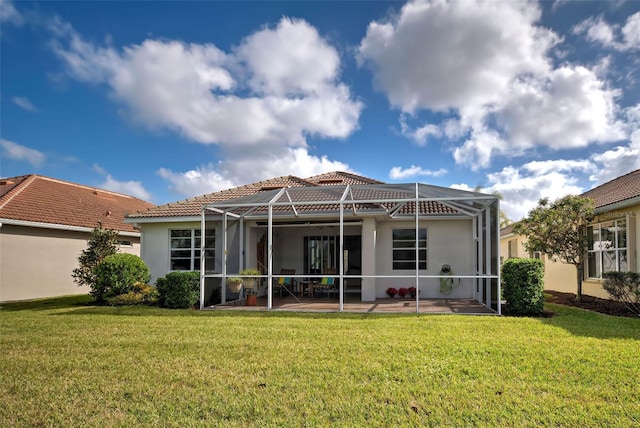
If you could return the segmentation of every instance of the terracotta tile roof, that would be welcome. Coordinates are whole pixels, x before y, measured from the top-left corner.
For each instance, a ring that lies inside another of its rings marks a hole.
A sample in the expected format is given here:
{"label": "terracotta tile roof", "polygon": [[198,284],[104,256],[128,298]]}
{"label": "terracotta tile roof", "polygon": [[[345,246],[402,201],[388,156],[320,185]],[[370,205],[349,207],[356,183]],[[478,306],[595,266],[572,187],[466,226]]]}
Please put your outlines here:
{"label": "terracotta tile roof", "polygon": [[3,219],[92,228],[100,221],[105,228],[126,232],[138,233],[131,224],[124,223],[123,219],[128,212],[132,212],[153,207],[151,203],[126,195],[42,176],[33,174],[24,176],[0,179],[0,219]]}
{"label": "terracotta tile roof", "polygon": [[309,181],[293,176],[282,176],[221,191],[166,204],[129,214],[128,218],[184,217],[200,216],[202,206],[205,204],[227,200],[285,187],[295,187],[314,186],[315,184]]}
{"label": "terracotta tile roof", "polygon": [[[329,203],[325,205],[304,205],[304,201],[334,201],[341,196],[345,185],[359,185],[384,184],[384,182],[345,172],[329,172],[304,179],[293,176],[283,176],[222,191],[163,205],[127,215],[128,219],[142,219],[176,217],[200,217],[202,206],[209,203],[224,201],[237,198],[255,195],[261,192],[270,191],[284,187],[295,188],[306,187],[295,192],[296,209],[304,211],[338,212],[339,205]],[[359,189],[358,198],[373,199],[401,197],[406,197],[406,193],[399,193],[395,190],[365,189]],[[433,201],[420,203],[420,212],[434,214],[454,214],[458,212],[446,205]],[[375,208],[383,211],[383,204],[356,204],[358,210]],[[284,214],[292,212],[291,207],[278,206],[274,208],[274,213]],[[413,212],[413,204],[409,203],[401,208],[401,213]],[[340,189],[335,192],[319,191],[334,186]],[[266,212],[267,207],[255,209],[254,214]],[[392,204],[384,204],[389,209],[393,208]],[[318,191],[312,189],[317,187]]]}
{"label": "terracotta tile roof", "polygon": [[582,194],[581,196],[593,198],[596,203],[596,208],[598,208],[617,203],[634,198],[640,197],[640,169],[638,169],[592,189]]}
{"label": "terracotta tile roof", "polygon": [[382,184],[383,182],[347,172],[336,171],[317,175],[305,179],[294,176],[282,176],[234,188],[154,207],[143,211],[130,214],[126,217],[134,219],[172,217],[199,217],[204,204],[237,198],[254,194],[264,191],[287,187],[329,186],[334,185],[357,184]]}
{"label": "terracotta tile roof", "polygon": [[384,184],[383,182],[366,177],[346,172],[337,171],[335,172],[331,172],[318,175],[307,178],[306,180],[315,184],[322,185],[332,185],[347,184],[351,185],[358,184]]}

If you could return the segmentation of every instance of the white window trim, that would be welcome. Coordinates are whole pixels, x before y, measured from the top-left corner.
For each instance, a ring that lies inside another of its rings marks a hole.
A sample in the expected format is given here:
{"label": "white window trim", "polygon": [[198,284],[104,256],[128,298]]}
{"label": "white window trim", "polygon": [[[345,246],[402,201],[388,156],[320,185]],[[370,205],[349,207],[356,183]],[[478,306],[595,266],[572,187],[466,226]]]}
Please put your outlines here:
{"label": "white window trim", "polygon": [[[620,271],[620,259],[619,255],[621,251],[627,251],[627,263],[629,263],[628,256],[629,258],[628,250],[628,246],[623,247],[619,247],[619,232],[616,231],[615,236],[615,243],[612,248],[595,250],[587,249],[587,257],[585,261],[585,267],[584,271],[587,279],[596,280],[602,280],[603,268],[603,252],[612,251],[615,253],[615,271]],[[589,227],[595,228],[598,227],[599,232],[599,236],[602,236],[602,225],[604,224],[613,222],[614,227],[618,228],[618,222],[625,222],[625,233],[627,234],[626,239],[627,245],[629,241],[628,231],[630,227],[626,218],[618,218],[588,225],[587,232]],[[593,253],[599,254],[599,262],[600,270],[597,276],[589,276],[589,255]]]}

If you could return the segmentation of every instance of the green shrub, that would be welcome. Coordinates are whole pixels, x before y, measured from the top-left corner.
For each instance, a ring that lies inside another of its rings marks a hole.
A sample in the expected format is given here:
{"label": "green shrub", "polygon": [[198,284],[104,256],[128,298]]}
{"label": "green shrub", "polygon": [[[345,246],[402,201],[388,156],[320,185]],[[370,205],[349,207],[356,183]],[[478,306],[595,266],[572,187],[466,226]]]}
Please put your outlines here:
{"label": "green shrub", "polygon": [[603,272],[604,281],[602,286],[612,299],[621,302],[630,310],[634,313],[640,315],[640,273],[632,272],[612,272]]}
{"label": "green shrub", "polygon": [[502,282],[503,296],[507,302],[506,313],[513,315],[538,315],[543,312],[544,300],[544,296],[543,292],[544,286],[543,277],[544,275],[542,261],[535,259],[519,259],[515,258],[506,260],[502,268]]}
{"label": "green shrub", "polygon": [[162,306],[167,308],[180,309],[192,308],[199,305],[200,287],[200,276],[199,272],[184,271],[186,272],[172,272],[162,278],[158,278],[156,285],[158,292],[158,303]]}
{"label": "green shrub", "polygon": [[120,253],[105,257],[95,268],[94,271],[96,278],[95,284],[91,288],[91,294],[97,303],[104,303],[108,299],[134,291],[134,285],[139,282],[146,283],[150,281],[150,273],[148,268],[142,260],[137,256],[130,254],[124,254]]}
{"label": "green shrub", "polygon": [[133,290],[127,293],[106,299],[108,304],[114,306],[152,305],[157,304],[158,298],[158,293],[156,288],[150,285],[140,282],[134,284]]}

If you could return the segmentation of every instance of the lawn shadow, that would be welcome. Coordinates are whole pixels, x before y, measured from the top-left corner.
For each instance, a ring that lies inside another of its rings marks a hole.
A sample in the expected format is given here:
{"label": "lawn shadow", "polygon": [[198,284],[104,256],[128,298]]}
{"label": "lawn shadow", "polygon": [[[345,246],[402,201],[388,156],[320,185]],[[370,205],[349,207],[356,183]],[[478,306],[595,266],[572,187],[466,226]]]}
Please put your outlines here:
{"label": "lawn shadow", "polygon": [[585,309],[575,308],[557,304],[546,304],[545,306],[554,316],[539,317],[540,322],[549,326],[561,328],[573,335],[578,336],[591,337],[601,339],[625,339],[640,340],[640,316],[638,319],[609,315]]}
{"label": "lawn shadow", "polygon": [[[360,313],[346,312],[280,311],[262,311],[228,310],[223,311],[191,309],[170,309],[151,306],[85,306],[76,308],[68,307],[69,311],[53,313],[57,316],[81,315],[101,316],[130,316],[153,317],[163,317],[226,318],[231,317],[254,318],[323,319],[360,319],[367,320],[385,318],[401,318],[414,317],[437,316],[442,314],[391,313],[370,313],[366,312]],[[449,313],[444,315],[451,316]]]}
{"label": "lawn shadow", "polygon": [[52,298],[38,299],[34,300],[11,302],[6,302],[0,303],[0,311],[6,311],[10,312],[19,311],[32,311],[60,309],[79,307],[89,307],[93,305],[93,301],[91,296],[87,294],[80,295],[75,295]]}

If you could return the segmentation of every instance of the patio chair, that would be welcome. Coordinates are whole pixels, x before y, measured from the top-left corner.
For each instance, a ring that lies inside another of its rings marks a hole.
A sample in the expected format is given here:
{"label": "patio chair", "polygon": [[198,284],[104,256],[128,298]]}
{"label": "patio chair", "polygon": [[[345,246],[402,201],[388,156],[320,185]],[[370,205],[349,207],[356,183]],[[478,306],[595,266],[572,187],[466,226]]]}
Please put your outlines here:
{"label": "patio chair", "polygon": [[323,276],[319,281],[317,280],[306,281],[303,283],[301,283],[301,292],[304,296],[305,293],[312,297],[317,290],[322,293],[325,291],[329,294],[335,290],[335,276],[337,274],[337,268],[330,268],[323,271],[323,275],[334,275],[334,276]]}
{"label": "patio chair", "polygon": [[297,284],[295,278],[288,275],[295,275],[295,269],[280,269],[280,275],[274,278],[273,288],[274,294],[278,289],[280,297],[282,297],[284,291],[288,292],[291,296],[296,297],[292,290],[295,290]]}

